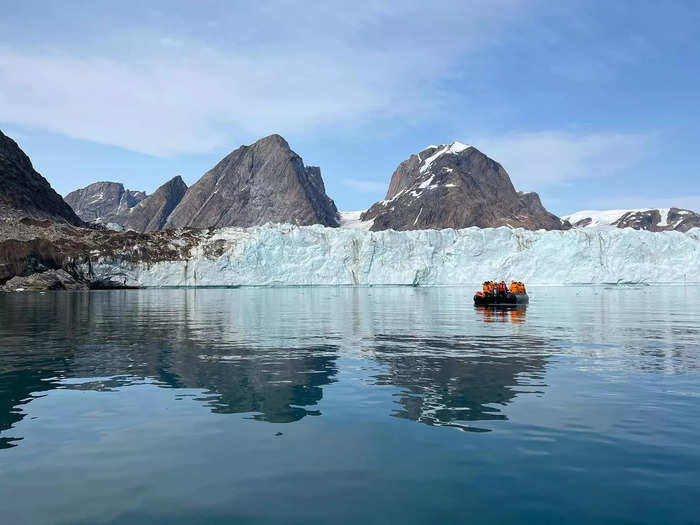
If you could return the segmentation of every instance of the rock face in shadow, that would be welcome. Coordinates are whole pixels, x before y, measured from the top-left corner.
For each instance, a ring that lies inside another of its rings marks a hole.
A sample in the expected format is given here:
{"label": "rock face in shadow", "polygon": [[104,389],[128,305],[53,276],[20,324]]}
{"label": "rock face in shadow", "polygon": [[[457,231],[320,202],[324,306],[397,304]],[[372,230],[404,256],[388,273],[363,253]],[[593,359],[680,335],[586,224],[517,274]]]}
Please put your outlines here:
{"label": "rock face in shadow", "polygon": [[127,230],[133,230],[138,232],[155,231],[163,229],[171,213],[181,201],[187,190],[187,186],[179,175],[161,186],[151,195],[142,200],[135,206],[123,213],[114,217],[112,221]]}
{"label": "rock face in shadow", "polygon": [[5,135],[0,130],[0,217],[9,217],[58,220],[79,226],[82,222],[72,209],[39,173],[35,171],[29,158],[19,147],[15,141]]}
{"label": "rock face in shadow", "polygon": [[196,183],[190,187],[167,221],[165,228],[189,227],[204,228],[231,226],[245,227],[265,224],[269,222],[302,225],[321,224],[327,226],[337,226],[337,210],[334,203],[326,194],[319,168],[305,166],[300,156],[291,150],[287,142],[280,135],[272,135],[259,140],[250,146],[244,146],[230,153]]}
{"label": "rock face in shadow", "polygon": [[87,222],[106,224],[113,222],[115,217],[126,213],[140,202],[147,197],[144,191],[136,191],[125,189],[123,184],[114,182],[95,182],[85,187],[74,191],[65,196],[65,200],[80,218]]}
{"label": "rock face in shadow", "polygon": [[376,203],[360,217],[362,221],[374,220],[371,230],[376,231],[388,229],[401,230],[439,229],[450,228],[459,229],[474,226],[485,228],[503,226],[520,227],[531,230],[543,229],[550,230],[568,229],[570,225],[544,209],[537,193],[520,193],[515,190],[508,175],[501,165],[473,147],[456,142],[448,145],[431,146],[401,163],[393,174],[385,200]]}

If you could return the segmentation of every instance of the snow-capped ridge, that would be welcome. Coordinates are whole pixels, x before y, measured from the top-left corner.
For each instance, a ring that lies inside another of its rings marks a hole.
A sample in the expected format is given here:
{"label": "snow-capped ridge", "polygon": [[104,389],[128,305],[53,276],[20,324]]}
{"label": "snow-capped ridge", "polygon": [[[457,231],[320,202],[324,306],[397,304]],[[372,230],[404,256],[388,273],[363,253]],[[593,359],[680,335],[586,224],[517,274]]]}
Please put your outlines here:
{"label": "snow-capped ridge", "polygon": [[430,167],[430,166],[436,159],[445,154],[457,154],[467,149],[473,147],[454,140],[451,144],[436,146],[432,145],[425,149],[438,149],[438,151],[429,157],[421,161],[420,173],[425,173]]}
{"label": "snow-capped ridge", "polygon": [[686,231],[694,227],[700,227],[700,214],[690,210],[671,207],[672,208],[649,208],[602,210],[582,210],[562,218],[568,220],[574,227],[583,228],[631,228],[655,231],[671,230]]}

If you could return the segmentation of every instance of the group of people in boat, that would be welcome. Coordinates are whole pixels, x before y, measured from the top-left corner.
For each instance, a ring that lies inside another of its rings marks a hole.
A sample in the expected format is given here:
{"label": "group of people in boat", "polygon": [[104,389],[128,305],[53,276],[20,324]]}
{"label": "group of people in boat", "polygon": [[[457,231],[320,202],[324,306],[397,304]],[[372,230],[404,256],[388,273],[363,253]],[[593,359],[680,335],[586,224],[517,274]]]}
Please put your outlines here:
{"label": "group of people in boat", "polygon": [[477,291],[474,297],[474,303],[478,306],[503,305],[516,305],[527,304],[529,300],[524,283],[520,281],[512,281],[508,286],[504,280],[499,282],[493,281],[487,281],[483,283],[482,291]]}
{"label": "group of people in boat", "polygon": [[524,283],[519,281],[512,281],[508,287],[505,281],[498,282],[492,281],[485,281],[483,284],[481,293],[484,295],[505,294],[509,292],[513,294],[526,294],[526,289]]}

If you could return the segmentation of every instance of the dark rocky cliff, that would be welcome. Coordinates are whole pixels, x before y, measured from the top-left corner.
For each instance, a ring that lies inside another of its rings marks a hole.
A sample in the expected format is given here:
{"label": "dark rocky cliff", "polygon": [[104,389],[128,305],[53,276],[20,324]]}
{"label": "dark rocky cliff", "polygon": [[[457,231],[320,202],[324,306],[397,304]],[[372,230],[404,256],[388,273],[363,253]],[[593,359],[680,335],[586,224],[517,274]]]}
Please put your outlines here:
{"label": "dark rocky cliff", "polygon": [[125,229],[139,232],[156,231],[163,229],[171,213],[181,201],[187,190],[187,186],[179,175],[161,186],[151,195],[142,200],[135,206],[125,212],[113,218],[114,222],[120,225]]}
{"label": "dark rocky cliff", "polygon": [[83,223],[71,208],[40,174],[35,171],[29,158],[19,147],[15,141],[5,135],[0,130],[0,217],[25,217],[37,219],[47,219],[63,221],[76,225]]}
{"label": "dark rocky cliff", "polygon": [[402,162],[393,174],[385,200],[376,203],[360,217],[364,221],[373,220],[372,231],[388,229],[404,230],[507,226],[520,227],[532,230],[540,229],[555,230],[565,229],[570,226],[543,207],[537,193],[520,193],[515,190],[508,175],[501,165],[473,147],[455,142],[449,145],[432,146]]}
{"label": "dark rocky cliff", "polygon": [[65,200],[80,218],[87,222],[106,224],[112,222],[118,222],[113,219],[118,215],[122,215],[146,198],[146,193],[142,191],[127,190],[121,183],[103,181],[93,183],[83,188],[74,191],[65,196]]}
{"label": "dark rocky cliff", "polygon": [[239,148],[228,155],[187,190],[184,197],[167,220],[166,228],[185,227],[209,228],[214,227],[236,226],[245,227],[259,225],[269,222],[302,225],[322,224],[328,226],[337,226],[337,210],[334,203],[326,194],[319,167],[305,167],[301,157],[292,151],[286,141],[280,135],[272,135],[259,140],[252,145]]}

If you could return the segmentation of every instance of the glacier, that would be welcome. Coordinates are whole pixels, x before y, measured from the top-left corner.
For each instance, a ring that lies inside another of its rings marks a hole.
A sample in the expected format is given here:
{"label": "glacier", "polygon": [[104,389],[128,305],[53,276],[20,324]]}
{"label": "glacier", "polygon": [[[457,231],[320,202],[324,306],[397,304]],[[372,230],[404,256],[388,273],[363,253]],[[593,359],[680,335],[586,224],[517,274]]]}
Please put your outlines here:
{"label": "glacier", "polygon": [[[141,260],[133,257],[97,254],[82,268],[92,279],[132,286],[153,287],[176,286],[219,286],[366,285],[469,285],[489,279],[521,280],[530,285],[628,283],[700,283],[700,228],[685,232],[650,232],[631,229],[574,229],[566,231],[531,231],[504,227],[490,229],[470,228],[459,230],[382,231],[374,232],[345,228],[331,228],[320,226],[266,225],[252,228],[226,228],[197,232],[196,242],[177,260]],[[173,245],[178,243],[178,231],[173,231]]]}

